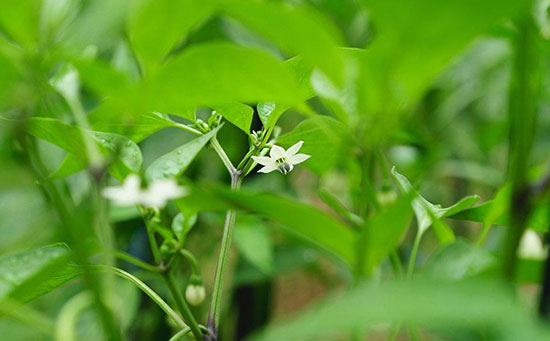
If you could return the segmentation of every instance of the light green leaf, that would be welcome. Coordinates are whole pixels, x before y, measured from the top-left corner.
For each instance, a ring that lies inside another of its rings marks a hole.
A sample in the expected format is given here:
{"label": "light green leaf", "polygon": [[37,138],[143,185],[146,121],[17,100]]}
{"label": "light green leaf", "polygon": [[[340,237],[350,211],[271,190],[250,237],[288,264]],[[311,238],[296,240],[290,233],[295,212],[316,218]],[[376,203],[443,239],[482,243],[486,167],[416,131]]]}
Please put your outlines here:
{"label": "light green leaf", "polygon": [[[197,221],[197,214],[189,215],[186,216],[182,213],[178,213],[174,219],[173,219],[171,227],[176,237],[180,240],[185,240],[186,236],[192,228],[193,228]],[[184,242],[181,243],[184,245]]]}
{"label": "light green leaf", "polygon": [[187,168],[198,154],[221,127],[220,125],[219,127],[206,134],[196,138],[168,153],[160,157],[151,164],[147,169],[144,176],[150,181],[180,176]]}
{"label": "light green leaf", "polygon": [[496,257],[486,250],[475,246],[463,239],[460,239],[455,242],[444,245],[435,252],[428,261],[423,269],[423,274],[430,279],[439,280],[458,280],[478,275],[483,273],[496,266],[497,261]]}
{"label": "light green leaf", "polygon": [[85,153],[81,153],[86,149],[83,138],[84,132],[79,128],[62,122],[56,119],[37,117],[29,118],[25,123],[25,129],[27,133],[57,146],[66,151],[76,155],[83,159],[85,158]]}
{"label": "light green leaf", "polygon": [[[465,197],[455,204],[444,209],[441,205],[434,205],[421,196],[412,186],[408,179],[404,176],[396,171],[394,166],[391,171],[395,181],[403,193],[413,193],[417,198],[413,200],[412,205],[416,216],[419,233],[424,233],[432,224],[434,218],[439,219],[455,214],[458,212],[466,210],[475,204],[480,199],[477,195]],[[450,242],[454,240],[454,233],[445,225],[439,224],[433,228],[440,228],[436,233],[442,243]]]}
{"label": "light green leaf", "polygon": [[74,271],[68,266],[70,259],[70,252],[67,246],[63,244],[55,244],[39,248],[20,252],[0,258],[0,301],[5,298],[10,298],[22,302],[27,302],[46,293],[55,289],[78,275],[79,271]]}
{"label": "light green leaf", "polygon": [[258,213],[288,228],[285,230],[326,250],[337,256],[349,265],[353,264],[355,258],[353,249],[356,237],[354,232],[348,227],[330,215],[314,207],[296,201],[271,194],[265,193],[256,193],[240,191],[236,192],[217,187],[212,190],[222,199],[228,201],[239,208]]}
{"label": "light green leaf", "polygon": [[165,0],[144,0],[138,3],[137,7],[130,15],[128,27],[130,41],[144,70],[148,73],[154,73],[158,68],[158,66],[177,44],[182,42],[191,29],[207,18],[212,12],[214,8],[212,1],[204,0],[183,0],[179,1]]}
{"label": "light green leaf", "polygon": [[11,38],[24,46],[30,46],[37,43],[39,35],[40,10],[42,1],[36,0],[6,0],[2,2],[2,9],[0,12],[0,25],[5,33]]}
{"label": "light green leaf", "polygon": [[339,33],[333,24],[312,8],[296,6],[288,6],[282,3],[268,2],[235,1],[224,3],[221,7],[225,13],[235,19],[274,42],[285,51],[294,55],[302,55],[309,63],[318,67],[325,73],[338,82],[342,79],[341,71],[343,64],[341,56],[336,48],[342,42]]}
{"label": "light green leaf", "polygon": [[491,281],[443,282],[439,281],[415,280],[378,283],[367,282],[345,293],[336,295],[283,322],[275,324],[248,339],[253,341],[298,340],[313,340],[325,338],[329,335],[334,338],[339,337],[345,338],[353,332],[364,330],[371,326],[392,323],[404,323],[419,324],[423,326],[451,329],[458,331],[477,331],[482,334],[493,330],[498,338],[512,340],[544,340],[550,338],[550,333],[533,318],[525,314],[524,309],[510,293],[510,288],[501,282]]}
{"label": "light green leaf", "polygon": [[405,195],[394,203],[387,207],[365,222],[363,233],[366,233],[366,244],[358,245],[365,255],[366,259],[365,266],[367,273],[371,271],[376,266],[380,264],[389,253],[397,247],[411,221],[412,215],[411,203],[412,195]]}
{"label": "light green leaf", "polygon": [[254,112],[253,108],[247,105],[240,103],[230,103],[226,104],[212,105],[213,109],[220,114],[230,122],[242,130],[247,134],[251,133],[250,132],[250,127],[252,120]]}
{"label": "light green leaf", "polygon": [[137,143],[138,143],[158,131],[170,127],[174,127],[177,125],[168,115],[160,113],[155,112],[148,114],[144,114],[137,117],[135,121],[129,122],[126,124],[121,123],[105,122],[100,121],[93,125],[92,129],[96,131],[114,133],[125,136]]}
{"label": "light green leaf", "polygon": [[143,163],[143,157],[141,151],[135,142],[123,136],[109,133],[97,132],[90,132],[97,140],[100,146],[112,153],[116,156],[113,163],[110,165],[108,170],[110,174],[121,182],[125,177],[131,173],[139,173]]}
{"label": "light green leaf", "polygon": [[346,126],[342,123],[328,116],[317,116],[305,120],[299,123],[294,130],[277,138],[277,143],[284,147],[289,147],[301,140],[305,141],[302,147],[299,152],[311,155],[311,158],[300,165],[310,169],[320,175],[338,165],[348,154],[352,144]]}
{"label": "light green leaf", "polygon": [[100,97],[115,96],[127,89],[131,83],[129,78],[123,73],[114,69],[111,65],[99,60],[85,60],[74,60],[73,63],[78,70],[79,77],[83,87],[91,91]]}
{"label": "light green leaf", "polygon": [[235,242],[243,257],[265,274],[270,274],[273,270],[273,247],[269,232],[269,231],[260,221],[240,216],[237,220],[235,234]]}

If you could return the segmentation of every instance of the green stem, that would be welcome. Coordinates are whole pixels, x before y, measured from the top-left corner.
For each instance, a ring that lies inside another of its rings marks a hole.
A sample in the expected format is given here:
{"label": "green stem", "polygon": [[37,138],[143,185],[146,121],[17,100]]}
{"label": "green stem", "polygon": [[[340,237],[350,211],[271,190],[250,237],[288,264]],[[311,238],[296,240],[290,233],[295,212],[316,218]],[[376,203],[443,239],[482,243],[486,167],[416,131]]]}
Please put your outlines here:
{"label": "green stem", "polygon": [[415,237],[414,243],[412,249],[408,265],[407,274],[407,278],[410,278],[412,275],[415,267],[417,255],[422,237],[422,232],[418,231]]}
{"label": "green stem", "polygon": [[186,258],[191,264],[193,269],[193,273],[195,274],[199,274],[200,273],[200,269],[198,263],[198,262],[192,253],[185,249],[180,249],[180,254]]}
{"label": "green stem", "polygon": [[232,175],[237,172],[236,168],[235,168],[227,155],[217,139],[215,135],[210,141],[211,145],[216,152],[219,156],[224,165],[227,169],[230,174]]}
{"label": "green stem", "polygon": [[[217,337],[217,327],[219,324],[221,304],[225,274],[233,235],[236,218],[236,211],[232,210],[228,210],[226,214],[220,250],[215,273],[214,285],[207,326],[214,337]],[[232,181],[231,185],[232,189],[237,190],[240,186],[241,180],[243,179],[236,174],[232,174]]]}
{"label": "green stem", "polygon": [[183,339],[183,337],[187,335],[191,330],[190,328],[186,328],[181,330],[169,339],[169,341],[178,341]]}
{"label": "green stem", "polygon": [[393,270],[395,275],[398,279],[402,278],[403,274],[403,270],[402,265],[397,249],[394,249],[390,254],[390,259],[392,267]]}
{"label": "green stem", "polygon": [[118,258],[128,262],[141,268],[148,271],[155,272],[159,273],[164,271],[164,270],[158,267],[149,264],[145,262],[126,253],[119,251],[115,251],[114,256]]}
{"label": "green stem", "polygon": [[123,270],[114,267],[102,266],[101,265],[89,267],[93,270],[103,272],[108,272],[113,273],[118,276],[128,280],[134,284],[155,302],[176,324],[182,328],[186,328],[188,327],[178,314],[152,289],[139,279],[138,278]]}
{"label": "green stem", "polygon": [[189,325],[192,332],[196,340],[203,340],[203,336],[199,326],[192,313],[176,283],[175,279],[171,270],[169,269],[163,276],[172,295],[175,301],[178,308],[184,319]]}

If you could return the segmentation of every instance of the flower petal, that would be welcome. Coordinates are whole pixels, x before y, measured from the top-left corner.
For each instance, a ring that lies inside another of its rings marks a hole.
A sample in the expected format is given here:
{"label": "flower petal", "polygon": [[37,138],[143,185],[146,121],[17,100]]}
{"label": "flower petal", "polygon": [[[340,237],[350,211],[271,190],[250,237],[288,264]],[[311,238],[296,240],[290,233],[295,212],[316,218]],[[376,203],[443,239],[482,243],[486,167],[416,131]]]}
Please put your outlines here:
{"label": "flower petal", "polygon": [[289,148],[286,152],[287,159],[288,158],[289,158],[297,153],[303,144],[304,142],[302,141],[300,141],[298,142]]}
{"label": "flower petal", "polygon": [[279,159],[280,158],[285,157],[286,153],[284,149],[282,147],[275,145],[273,145],[270,151],[270,157],[275,160]]}
{"label": "flower petal", "polygon": [[266,166],[270,164],[276,162],[272,158],[263,156],[252,156],[252,159],[256,162],[261,165]]}
{"label": "flower petal", "polygon": [[273,164],[267,165],[262,168],[259,170],[257,171],[260,173],[269,173],[277,169],[277,166],[274,162]]}
{"label": "flower petal", "polygon": [[295,165],[303,162],[310,158],[312,156],[305,154],[297,154],[288,158],[288,162],[291,164]]}

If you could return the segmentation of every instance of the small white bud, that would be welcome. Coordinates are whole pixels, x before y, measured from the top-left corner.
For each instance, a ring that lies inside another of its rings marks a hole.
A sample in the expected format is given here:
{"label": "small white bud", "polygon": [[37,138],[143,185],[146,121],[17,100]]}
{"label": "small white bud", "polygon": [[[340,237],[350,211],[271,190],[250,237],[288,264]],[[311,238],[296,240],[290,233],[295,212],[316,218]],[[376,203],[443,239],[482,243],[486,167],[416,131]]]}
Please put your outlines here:
{"label": "small white bud", "polygon": [[191,284],[189,284],[186,289],[185,293],[185,297],[188,303],[194,306],[198,306],[199,305],[204,301],[206,294],[205,289],[203,285]]}

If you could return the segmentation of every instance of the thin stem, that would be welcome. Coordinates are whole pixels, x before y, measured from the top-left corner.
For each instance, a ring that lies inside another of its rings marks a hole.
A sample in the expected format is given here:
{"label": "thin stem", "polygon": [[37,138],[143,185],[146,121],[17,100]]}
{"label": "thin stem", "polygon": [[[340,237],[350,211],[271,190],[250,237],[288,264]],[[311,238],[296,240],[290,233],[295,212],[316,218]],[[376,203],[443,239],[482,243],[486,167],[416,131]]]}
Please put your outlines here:
{"label": "thin stem", "polygon": [[114,256],[118,258],[128,262],[143,269],[148,271],[160,273],[164,271],[162,268],[151,265],[145,262],[126,253],[119,251],[114,251]]}
{"label": "thin stem", "polygon": [[178,308],[184,319],[188,323],[193,334],[196,340],[203,340],[203,336],[199,326],[188,306],[183,297],[181,292],[178,288],[174,277],[172,271],[168,270],[163,276],[174,299]]}
{"label": "thin stem", "polygon": [[190,332],[191,330],[190,328],[186,328],[181,330],[169,339],[169,341],[178,341],[180,340]]}
{"label": "thin stem", "polygon": [[410,278],[412,275],[415,267],[417,254],[419,249],[420,244],[422,237],[422,232],[418,231],[415,237],[414,243],[412,249],[408,265],[407,274],[407,278]]}
{"label": "thin stem", "polygon": [[[228,210],[226,214],[220,250],[216,268],[213,292],[208,319],[207,326],[214,339],[217,339],[217,327],[219,324],[221,304],[225,274],[233,235],[236,218],[236,211],[232,210]],[[240,186],[242,179],[238,174],[232,174],[232,179],[231,188],[237,191]]]}
{"label": "thin stem", "polygon": [[395,275],[398,279],[402,278],[403,274],[403,269],[402,265],[397,249],[394,249],[390,254],[390,261]]}
{"label": "thin stem", "polygon": [[192,253],[185,249],[180,249],[180,254],[186,258],[191,264],[193,269],[193,273],[195,274],[199,274],[200,271],[199,268],[198,262]]}
{"label": "thin stem", "polygon": [[235,168],[227,155],[217,139],[215,135],[210,141],[211,145],[216,152],[217,153],[230,174],[232,175],[235,173],[237,173],[237,169]]}
{"label": "thin stem", "polygon": [[189,132],[193,133],[193,134],[198,136],[203,135],[200,131],[187,125],[179,123],[175,123],[175,127],[185,130]]}
{"label": "thin stem", "polygon": [[113,273],[118,276],[128,280],[134,284],[148,296],[181,328],[186,328],[188,327],[178,314],[152,289],[139,279],[138,278],[123,270],[114,267],[102,266],[91,266],[90,269],[96,271]]}

